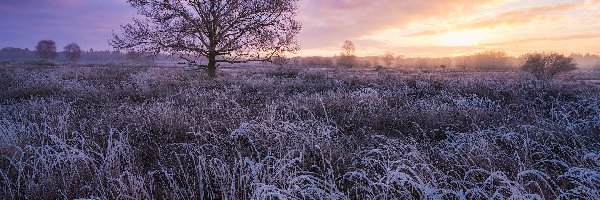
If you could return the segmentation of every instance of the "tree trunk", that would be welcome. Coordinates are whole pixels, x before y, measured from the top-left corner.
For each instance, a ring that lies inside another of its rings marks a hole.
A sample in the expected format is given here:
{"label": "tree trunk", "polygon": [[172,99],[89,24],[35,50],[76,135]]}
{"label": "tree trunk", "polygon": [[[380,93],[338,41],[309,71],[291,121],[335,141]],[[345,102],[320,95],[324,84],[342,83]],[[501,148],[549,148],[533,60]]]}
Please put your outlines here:
{"label": "tree trunk", "polygon": [[216,52],[214,53],[210,52],[208,57],[209,61],[207,67],[207,72],[209,76],[209,77],[213,78],[216,77],[216,67],[217,69],[216,63],[217,65],[216,58]]}

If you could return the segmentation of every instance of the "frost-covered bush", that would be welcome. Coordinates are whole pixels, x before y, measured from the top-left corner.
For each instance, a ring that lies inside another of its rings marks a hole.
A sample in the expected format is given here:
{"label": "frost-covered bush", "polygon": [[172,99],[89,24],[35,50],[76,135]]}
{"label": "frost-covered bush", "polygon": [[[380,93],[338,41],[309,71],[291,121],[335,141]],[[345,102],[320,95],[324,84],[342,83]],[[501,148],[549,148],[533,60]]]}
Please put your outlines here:
{"label": "frost-covered bush", "polygon": [[109,67],[37,68],[2,67],[0,74],[0,197],[9,199],[261,199],[600,199],[600,86],[591,81],[599,79],[597,72],[575,73],[579,79],[558,79],[544,87],[539,87],[511,72],[435,73],[424,74],[388,69],[385,75],[372,70],[350,69],[342,71],[329,71],[325,69],[296,69],[289,73],[274,69],[233,69],[217,79],[205,79],[202,73],[176,68],[110,68]]}
{"label": "frost-covered bush", "polygon": [[577,65],[573,60],[573,59],[560,54],[554,53],[549,54],[532,54],[527,56],[525,62],[521,69],[530,73],[535,76],[538,80],[550,80],[559,74],[575,70],[577,69]]}

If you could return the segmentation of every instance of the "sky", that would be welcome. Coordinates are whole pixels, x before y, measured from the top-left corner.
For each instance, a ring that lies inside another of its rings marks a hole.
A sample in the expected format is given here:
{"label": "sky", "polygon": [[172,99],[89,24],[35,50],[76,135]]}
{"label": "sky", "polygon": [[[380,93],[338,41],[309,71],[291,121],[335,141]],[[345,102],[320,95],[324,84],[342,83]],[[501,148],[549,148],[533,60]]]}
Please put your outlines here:
{"label": "sky", "polygon": [[[530,52],[593,53],[600,54],[600,0],[403,0],[300,0],[298,20],[304,25],[298,38],[302,49],[299,55],[306,56],[316,55],[331,56],[338,54],[345,39],[355,42],[358,56],[368,56],[381,55],[388,52],[409,57],[442,57],[469,54],[489,50],[504,51],[511,55],[518,55]],[[107,43],[113,31],[119,31],[120,25],[129,22],[135,15],[135,10],[129,7],[125,0],[0,0],[0,48],[8,46],[33,49],[38,40],[53,39],[60,48],[71,42],[78,42],[83,49],[113,50]]]}

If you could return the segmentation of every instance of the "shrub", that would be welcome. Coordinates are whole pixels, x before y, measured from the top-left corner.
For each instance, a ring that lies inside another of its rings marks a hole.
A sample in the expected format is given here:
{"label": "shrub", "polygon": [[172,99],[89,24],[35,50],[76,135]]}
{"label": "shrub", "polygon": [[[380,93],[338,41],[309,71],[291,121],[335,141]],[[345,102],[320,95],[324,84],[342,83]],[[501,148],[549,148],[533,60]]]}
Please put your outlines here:
{"label": "shrub", "polygon": [[532,54],[527,56],[525,63],[522,67],[522,70],[530,73],[535,76],[536,79],[541,80],[550,80],[554,78],[558,75],[566,72],[576,70],[577,65],[573,60],[573,59],[560,54],[554,53],[545,55],[543,54]]}
{"label": "shrub", "polygon": [[149,65],[155,64],[155,60],[153,56],[152,58],[152,55],[148,53],[136,51],[128,51],[126,54],[126,58],[132,62],[135,63]]}
{"label": "shrub", "polygon": [[271,63],[275,65],[280,66],[280,67],[286,65],[290,62],[290,59],[287,58],[282,56],[276,56],[272,58]]}
{"label": "shrub", "polygon": [[340,56],[340,57],[337,62],[337,65],[350,68],[356,66],[356,56]]}
{"label": "shrub", "polygon": [[37,66],[41,67],[56,66],[57,66],[57,64],[53,62],[46,60],[34,60],[30,61],[26,61],[22,63],[25,65]]}
{"label": "shrub", "polygon": [[281,67],[277,69],[272,71],[268,71],[266,74],[271,77],[278,78],[293,78],[297,77],[300,71],[301,70],[296,69],[286,68]]}
{"label": "shrub", "polygon": [[302,66],[322,66],[329,67],[333,66],[333,64],[334,62],[332,58],[326,57],[316,56],[313,56],[309,57],[305,57],[297,58],[295,64],[298,64]]}

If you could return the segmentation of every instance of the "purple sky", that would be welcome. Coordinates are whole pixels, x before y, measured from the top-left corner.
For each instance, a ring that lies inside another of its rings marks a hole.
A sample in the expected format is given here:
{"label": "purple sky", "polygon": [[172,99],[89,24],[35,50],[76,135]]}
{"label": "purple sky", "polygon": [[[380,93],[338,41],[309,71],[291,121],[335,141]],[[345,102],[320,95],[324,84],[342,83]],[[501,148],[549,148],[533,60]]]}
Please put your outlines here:
{"label": "purple sky", "polygon": [[59,48],[60,48],[71,42],[78,42],[82,48],[86,50],[93,48],[97,50],[102,50],[113,49],[108,45],[107,41],[111,36],[113,30],[119,31],[119,25],[127,22],[135,15],[135,10],[129,7],[125,1],[119,0],[1,0],[0,5],[0,47],[7,47],[7,46],[33,49],[38,41],[44,39],[51,39],[56,41]]}

